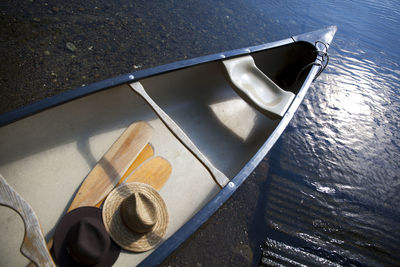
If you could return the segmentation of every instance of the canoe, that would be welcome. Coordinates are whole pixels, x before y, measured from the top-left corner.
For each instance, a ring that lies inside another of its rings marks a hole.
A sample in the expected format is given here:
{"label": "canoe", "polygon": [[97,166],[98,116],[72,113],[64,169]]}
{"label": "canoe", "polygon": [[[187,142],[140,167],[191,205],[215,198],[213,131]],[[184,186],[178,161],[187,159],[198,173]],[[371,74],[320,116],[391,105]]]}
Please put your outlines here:
{"label": "canoe", "polygon": [[[285,129],[301,103],[312,82],[323,70],[328,62],[327,50],[337,29],[332,26],[320,30],[261,45],[205,56],[126,74],[83,87],[71,90],[61,94],[0,115],[0,172],[5,179],[32,207],[36,214],[47,241],[54,233],[55,226],[65,212],[83,180],[114,142],[132,122],[145,121],[155,130],[149,142],[154,150],[154,154],[168,160],[172,167],[172,174],[159,191],[167,206],[169,217],[167,232],[161,243],[154,249],[140,254],[122,251],[114,266],[128,266],[137,265],[150,266],[159,264],[210,217],[238,188],[267,154]],[[22,265],[30,262],[18,252],[24,233],[24,226],[17,214],[4,207],[0,207],[0,234],[2,238],[0,252],[8,254],[9,264]]]}

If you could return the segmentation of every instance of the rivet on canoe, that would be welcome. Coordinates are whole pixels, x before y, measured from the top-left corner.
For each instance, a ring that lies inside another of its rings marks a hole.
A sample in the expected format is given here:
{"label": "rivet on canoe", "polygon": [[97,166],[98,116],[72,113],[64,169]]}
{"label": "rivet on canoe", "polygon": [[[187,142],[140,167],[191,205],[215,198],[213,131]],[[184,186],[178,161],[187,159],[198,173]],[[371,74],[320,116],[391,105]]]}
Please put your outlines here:
{"label": "rivet on canoe", "polygon": [[236,185],[232,182],[229,182],[228,185],[228,186],[232,188]]}
{"label": "rivet on canoe", "polygon": [[129,75],[129,79],[133,80],[134,78],[134,76],[133,75]]}

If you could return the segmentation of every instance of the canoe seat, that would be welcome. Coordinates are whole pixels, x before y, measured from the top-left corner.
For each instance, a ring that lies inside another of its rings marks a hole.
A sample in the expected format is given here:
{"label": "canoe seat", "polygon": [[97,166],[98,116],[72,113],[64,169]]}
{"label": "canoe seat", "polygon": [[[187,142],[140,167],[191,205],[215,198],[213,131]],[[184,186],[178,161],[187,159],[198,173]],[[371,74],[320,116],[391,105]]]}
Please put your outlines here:
{"label": "canoe seat", "polygon": [[257,67],[252,56],[248,55],[222,61],[228,78],[232,85],[239,95],[256,108],[266,115],[273,118],[282,117],[290,105],[295,96],[292,92],[285,91],[278,86],[259,69]]}

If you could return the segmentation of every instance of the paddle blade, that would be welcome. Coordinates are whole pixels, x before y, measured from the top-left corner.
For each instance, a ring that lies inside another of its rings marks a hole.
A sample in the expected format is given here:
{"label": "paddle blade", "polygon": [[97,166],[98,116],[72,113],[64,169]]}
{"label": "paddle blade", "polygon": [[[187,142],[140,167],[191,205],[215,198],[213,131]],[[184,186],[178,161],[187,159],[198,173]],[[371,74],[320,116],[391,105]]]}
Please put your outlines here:
{"label": "paddle blade", "polygon": [[69,211],[82,206],[94,206],[106,196],[115,186],[139,154],[150,140],[154,129],[147,122],[135,122],[129,126],[98,162],[91,172],[89,173],[80,187],[68,210]]}
{"label": "paddle blade", "polygon": [[136,159],[128,169],[120,180],[119,179],[118,185],[122,183],[124,180],[144,162],[150,158],[154,156],[154,151],[153,147],[149,144],[145,146],[145,147]]}
{"label": "paddle blade", "polygon": [[157,190],[160,190],[164,185],[168,179],[172,171],[172,166],[167,160],[163,158],[158,156],[148,160],[136,169],[123,183],[135,182],[139,182],[148,184]]}
{"label": "paddle blade", "polygon": [[[117,185],[121,184],[125,179],[127,177],[140,165],[145,161],[154,155],[154,151],[152,146],[149,144],[147,144],[138,156],[125,173],[122,178],[121,177]],[[100,207],[103,202],[105,198],[104,197],[101,201],[96,204],[96,207]]]}

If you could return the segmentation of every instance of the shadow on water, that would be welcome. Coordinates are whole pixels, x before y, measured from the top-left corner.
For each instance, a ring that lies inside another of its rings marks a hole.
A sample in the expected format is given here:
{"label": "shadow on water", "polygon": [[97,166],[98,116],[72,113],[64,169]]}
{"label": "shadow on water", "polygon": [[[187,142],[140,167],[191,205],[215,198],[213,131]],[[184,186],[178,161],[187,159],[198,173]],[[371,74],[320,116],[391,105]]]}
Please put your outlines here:
{"label": "shadow on water", "polygon": [[[376,207],[371,203],[362,203],[349,194],[341,192],[330,195],[329,191],[321,192],[320,188],[311,183],[312,178],[300,175],[281,166],[282,151],[285,147],[281,138],[271,153],[270,164],[266,180],[259,185],[260,195],[257,203],[256,212],[248,227],[250,240],[254,241],[253,250],[257,250],[256,246],[264,241],[260,265],[290,264],[323,265],[333,265],[337,264],[346,265],[384,264],[395,265],[399,259],[395,256],[399,243],[397,234],[390,233],[389,229],[399,224],[398,215],[393,214],[392,210],[381,207]],[[252,265],[258,265],[255,260]],[[349,213],[342,213],[343,209]],[[291,132],[289,127],[286,132]],[[370,218],[376,218],[372,222]],[[385,223],[391,225],[386,227]],[[338,203],[343,206],[338,207]]]}
{"label": "shadow on water", "polygon": [[[253,266],[261,265],[266,266],[281,264],[302,264],[311,265],[319,263],[333,266],[334,262],[347,265],[359,265],[360,262],[346,258],[337,253],[331,252],[317,246],[301,238],[297,233],[306,230],[302,224],[306,221],[305,218],[310,215],[302,206],[302,201],[296,203],[287,199],[291,196],[298,194],[302,187],[312,188],[305,182],[303,177],[289,171],[284,171],[274,159],[270,159],[270,165],[266,174],[267,178],[259,185],[260,195],[258,199],[255,216],[250,222],[248,227],[250,240],[257,241],[253,247],[253,251],[264,240],[261,259],[256,257],[253,262]],[[273,158],[280,158],[282,143],[280,138],[271,152]],[[289,227],[295,229],[294,233],[288,230]],[[313,207],[318,210],[321,207]],[[264,215],[261,220],[260,215]],[[286,186],[283,181],[287,182]]]}

